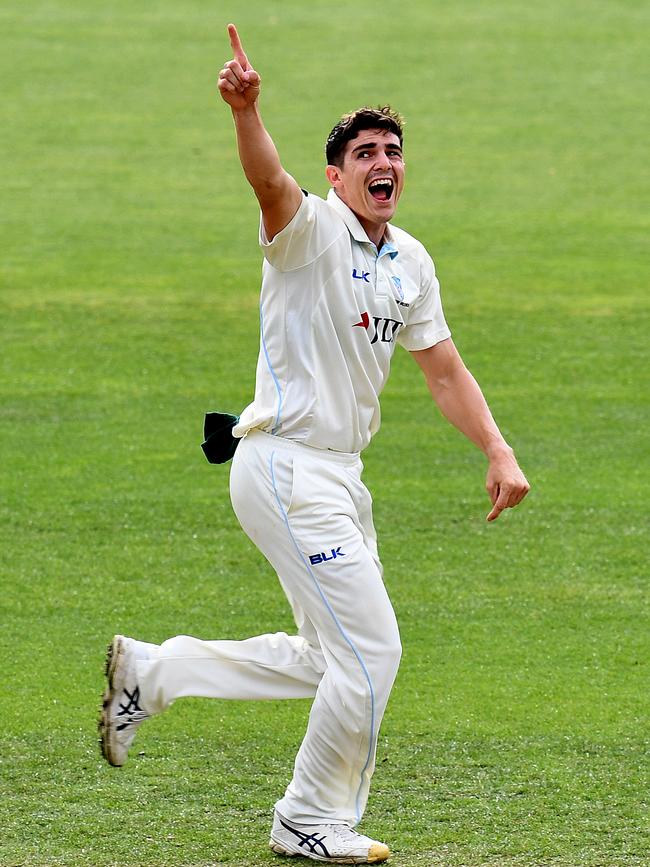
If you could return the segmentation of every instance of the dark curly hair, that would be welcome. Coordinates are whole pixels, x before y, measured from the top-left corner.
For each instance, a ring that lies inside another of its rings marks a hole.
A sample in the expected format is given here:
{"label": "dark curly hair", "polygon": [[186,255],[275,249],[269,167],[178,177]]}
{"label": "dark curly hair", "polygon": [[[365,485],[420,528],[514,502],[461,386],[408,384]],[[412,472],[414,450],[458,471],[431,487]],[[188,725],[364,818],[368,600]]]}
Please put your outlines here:
{"label": "dark curly hair", "polygon": [[403,142],[403,134],[404,120],[400,114],[392,109],[388,104],[376,108],[364,107],[343,115],[328,136],[325,147],[327,164],[341,167],[343,163],[343,154],[347,142],[355,138],[360,131],[370,129],[379,129],[394,133],[399,138],[400,146]]}

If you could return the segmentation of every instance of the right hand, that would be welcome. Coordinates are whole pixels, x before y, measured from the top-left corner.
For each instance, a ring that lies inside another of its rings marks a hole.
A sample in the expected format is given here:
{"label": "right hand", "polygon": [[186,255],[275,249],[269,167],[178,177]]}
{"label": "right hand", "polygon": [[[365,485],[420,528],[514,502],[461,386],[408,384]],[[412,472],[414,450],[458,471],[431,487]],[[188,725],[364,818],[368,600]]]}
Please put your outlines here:
{"label": "right hand", "polygon": [[255,104],[260,93],[261,79],[259,75],[252,67],[244,51],[236,28],[234,24],[228,24],[228,32],[234,57],[224,65],[219,74],[218,87],[221,96],[226,103],[230,105],[233,111],[243,110]]}

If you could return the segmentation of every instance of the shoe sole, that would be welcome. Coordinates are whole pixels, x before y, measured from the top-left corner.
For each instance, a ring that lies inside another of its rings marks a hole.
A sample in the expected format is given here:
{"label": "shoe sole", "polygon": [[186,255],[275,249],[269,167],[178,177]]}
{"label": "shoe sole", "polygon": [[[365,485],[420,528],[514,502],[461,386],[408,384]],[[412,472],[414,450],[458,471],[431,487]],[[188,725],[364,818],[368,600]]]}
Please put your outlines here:
{"label": "shoe sole", "polygon": [[387,847],[383,844],[377,844],[370,847],[367,857],[355,857],[351,856],[338,858],[327,858],[314,854],[308,854],[303,851],[298,852],[287,849],[284,844],[280,844],[271,838],[269,842],[269,848],[276,854],[288,857],[302,857],[323,862],[343,864],[371,864],[384,862],[390,857],[390,853]]}
{"label": "shoe sole", "polygon": [[111,728],[109,717],[109,709],[116,691],[122,688],[123,682],[116,683],[116,674],[120,658],[123,653],[122,636],[116,635],[107,647],[104,671],[108,684],[102,696],[102,703],[98,725],[100,751],[107,762],[115,767],[120,767],[124,763],[118,761],[112,752],[110,740]]}

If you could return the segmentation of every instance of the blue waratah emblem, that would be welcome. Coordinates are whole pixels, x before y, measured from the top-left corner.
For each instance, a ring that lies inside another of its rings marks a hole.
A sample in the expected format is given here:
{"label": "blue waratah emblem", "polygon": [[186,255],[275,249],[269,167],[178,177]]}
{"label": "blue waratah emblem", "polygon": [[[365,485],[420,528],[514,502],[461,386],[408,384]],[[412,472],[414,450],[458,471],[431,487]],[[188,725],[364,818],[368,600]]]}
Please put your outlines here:
{"label": "blue waratah emblem", "polygon": [[404,297],[404,293],[401,287],[401,279],[396,276],[391,276],[398,294],[402,301]]}

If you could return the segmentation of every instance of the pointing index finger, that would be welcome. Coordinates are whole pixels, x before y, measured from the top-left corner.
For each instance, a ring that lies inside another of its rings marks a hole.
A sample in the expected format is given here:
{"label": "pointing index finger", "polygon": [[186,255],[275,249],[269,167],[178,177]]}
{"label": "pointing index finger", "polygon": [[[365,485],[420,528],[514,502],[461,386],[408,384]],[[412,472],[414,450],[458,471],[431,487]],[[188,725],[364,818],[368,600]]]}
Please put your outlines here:
{"label": "pointing index finger", "polygon": [[240,64],[245,72],[249,67],[248,59],[243,49],[239,35],[236,26],[233,24],[229,24],[227,29],[229,34],[231,46],[235,58]]}

